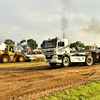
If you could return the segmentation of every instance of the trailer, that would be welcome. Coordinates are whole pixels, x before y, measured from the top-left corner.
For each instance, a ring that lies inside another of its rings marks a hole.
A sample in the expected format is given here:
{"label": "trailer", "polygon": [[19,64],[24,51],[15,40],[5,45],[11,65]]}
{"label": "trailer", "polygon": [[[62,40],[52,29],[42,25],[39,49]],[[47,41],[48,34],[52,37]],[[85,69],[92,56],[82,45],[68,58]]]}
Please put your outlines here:
{"label": "trailer", "polygon": [[52,39],[49,38],[49,39],[45,41],[44,55],[45,55],[44,61],[49,63],[51,67],[52,66],[56,66],[57,63],[62,65],[63,66],[67,67],[68,66],[73,63],[82,63],[86,65],[90,66],[95,62],[100,62],[100,51],[96,52],[98,51],[92,51],[94,52],[89,51],[81,52],[73,52],[75,53],[70,52],[69,41],[68,39],[60,39],[56,37]]}

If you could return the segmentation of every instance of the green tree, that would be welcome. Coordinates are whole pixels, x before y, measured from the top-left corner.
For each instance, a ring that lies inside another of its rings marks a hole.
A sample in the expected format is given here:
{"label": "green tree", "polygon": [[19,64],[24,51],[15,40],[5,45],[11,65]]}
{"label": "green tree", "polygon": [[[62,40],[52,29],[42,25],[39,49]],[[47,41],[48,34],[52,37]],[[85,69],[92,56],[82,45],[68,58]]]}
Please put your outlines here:
{"label": "green tree", "polygon": [[45,41],[47,40],[44,40],[41,45],[41,48],[44,49],[45,47]]}
{"label": "green tree", "polygon": [[10,39],[7,39],[3,42],[6,44],[11,45],[15,45],[15,42],[14,41]]}
{"label": "green tree", "polygon": [[38,47],[38,45],[35,40],[31,39],[27,40],[27,43],[30,48],[31,46],[31,49],[36,49],[34,48]]}
{"label": "green tree", "polygon": [[23,43],[27,41],[24,39],[21,41],[20,42],[21,45]]}

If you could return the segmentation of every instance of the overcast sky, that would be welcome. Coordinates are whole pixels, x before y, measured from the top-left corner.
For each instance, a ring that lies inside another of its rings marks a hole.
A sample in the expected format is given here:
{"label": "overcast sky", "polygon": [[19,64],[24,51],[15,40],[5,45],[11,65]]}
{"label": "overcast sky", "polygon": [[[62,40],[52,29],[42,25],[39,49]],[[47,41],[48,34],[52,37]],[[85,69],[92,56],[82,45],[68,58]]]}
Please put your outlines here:
{"label": "overcast sky", "polygon": [[33,39],[38,43],[39,47],[43,40],[45,40],[49,38],[53,38],[56,36],[58,36],[60,38],[62,38],[62,34],[64,33],[66,38],[68,38],[70,43],[78,41],[80,41],[86,45],[91,45],[95,43],[98,45],[96,46],[100,46],[100,4],[100,0],[0,0],[0,41],[4,41],[6,39],[11,39],[17,43],[24,39],[28,40],[29,39]]}

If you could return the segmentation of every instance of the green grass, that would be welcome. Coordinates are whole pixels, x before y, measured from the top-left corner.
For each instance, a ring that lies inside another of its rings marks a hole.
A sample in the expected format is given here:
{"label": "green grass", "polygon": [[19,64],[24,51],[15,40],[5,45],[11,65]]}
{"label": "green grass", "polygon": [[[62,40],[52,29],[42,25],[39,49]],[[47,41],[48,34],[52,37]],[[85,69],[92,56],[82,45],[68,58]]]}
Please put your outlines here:
{"label": "green grass", "polygon": [[84,86],[80,86],[76,88],[72,89],[69,89],[62,92],[59,92],[55,94],[49,95],[51,96],[46,96],[43,98],[38,98],[34,100],[100,100],[100,81],[97,82],[88,84]]}
{"label": "green grass", "polygon": [[41,58],[44,59],[44,55],[39,56],[33,55],[33,57],[37,59]]}
{"label": "green grass", "polygon": [[40,58],[44,59],[44,56],[39,56],[41,57],[35,57],[33,58],[40,59]]}
{"label": "green grass", "polygon": [[4,67],[9,66],[9,67],[14,66],[27,65],[40,64],[45,63],[47,62],[32,62],[28,63],[23,63],[19,64],[21,63],[17,64],[19,63],[14,64],[10,64],[0,65],[0,67]]}

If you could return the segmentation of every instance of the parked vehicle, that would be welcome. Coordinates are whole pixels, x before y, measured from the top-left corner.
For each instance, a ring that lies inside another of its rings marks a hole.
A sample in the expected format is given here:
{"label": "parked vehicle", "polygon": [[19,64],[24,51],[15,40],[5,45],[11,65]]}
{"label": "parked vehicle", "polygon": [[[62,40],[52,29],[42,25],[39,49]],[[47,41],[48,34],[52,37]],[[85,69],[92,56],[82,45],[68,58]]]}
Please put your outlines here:
{"label": "parked vehicle", "polygon": [[40,58],[44,58],[44,55],[42,51],[34,50],[32,51],[28,53],[27,52],[27,56],[33,57],[32,58],[32,59],[35,58],[33,59]]}
{"label": "parked vehicle", "polygon": [[13,60],[19,62],[24,62],[26,60],[31,60],[30,57],[29,57],[23,53],[21,52],[15,51],[14,46],[15,45],[6,45],[6,47],[4,51],[0,51],[0,60],[2,63],[6,63],[10,61],[11,60]]}

